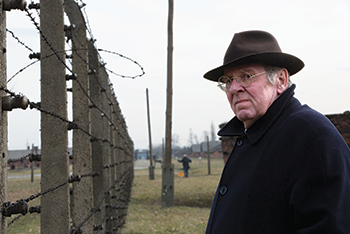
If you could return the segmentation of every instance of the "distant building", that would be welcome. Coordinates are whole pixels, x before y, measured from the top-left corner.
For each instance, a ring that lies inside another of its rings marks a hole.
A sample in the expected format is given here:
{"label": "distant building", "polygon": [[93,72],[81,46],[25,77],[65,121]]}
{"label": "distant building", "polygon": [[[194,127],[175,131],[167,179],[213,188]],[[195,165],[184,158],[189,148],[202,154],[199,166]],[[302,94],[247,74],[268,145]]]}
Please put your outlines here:
{"label": "distant building", "polygon": [[326,116],[335,126],[338,130],[349,147],[350,147],[350,111],[346,111],[342,114],[336,114],[326,115]]}
{"label": "distant building", "polygon": [[141,149],[142,150],[138,149],[136,150],[135,151],[135,160],[144,159],[149,159],[149,150]]}
{"label": "distant building", "polygon": [[[208,146],[207,142],[203,142],[199,144],[195,144],[189,147],[176,152],[175,156],[179,158],[182,158],[184,154],[192,158],[199,158],[199,157],[203,158],[207,158],[208,150]],[[223,158],[221,143],[220,141],[212,141],[210,142],[209,143],[209,150],[210,158]]]}
{"label": "distant building", "polygon": [[[8,169],[12,170],[23,169],[27,169],[31,168],[32,162],[30,162],[29,157],[25,157],[32,153],[32,151],[29,146],[27,149],[21,150],[9,150],[8,153],[8,160],[12,159],[12,160],[16,161],[12,163],[8,163]],[[41,166],[41,162],[38,161],[37,163],[35,160],[34,164],[34,168],[40,168]],[[37,149],[38,153],[36,154],[40,154],[40,149]],[[21,159],[23,160],[18,160]]]}
{"label": "distant building", "polygon": [[[32,163],[29,159],[29,155],[32,154],[32,148],[31,150],[29,146],[27,149],[19,150],[8,150],[8,160],[14,160],[15,162],[11,163],[13,162],[8,163],[8,169],[12,170],[23,169],[27,169],[31,168]],[[34,168],[40,168],[41,166],[41,161],[33,161]],[[35,147],[34,150],[34,154],[41,154],[41,150],[37,147]],[[69,155],[72,155],[72,148],[69,148],[68,151]]]}

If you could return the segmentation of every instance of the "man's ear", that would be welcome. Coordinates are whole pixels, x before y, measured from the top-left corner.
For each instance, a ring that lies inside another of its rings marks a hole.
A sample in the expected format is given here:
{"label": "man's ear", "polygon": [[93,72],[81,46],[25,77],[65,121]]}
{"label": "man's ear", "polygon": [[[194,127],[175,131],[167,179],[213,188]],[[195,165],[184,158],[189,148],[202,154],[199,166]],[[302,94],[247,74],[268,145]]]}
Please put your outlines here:
{"label": "man's ear", "polygon": [[277,74],[276,80],[277,90],[278,95],[282,94],[287,88],[288,84],[289,75],[287,69],[283,68]]}

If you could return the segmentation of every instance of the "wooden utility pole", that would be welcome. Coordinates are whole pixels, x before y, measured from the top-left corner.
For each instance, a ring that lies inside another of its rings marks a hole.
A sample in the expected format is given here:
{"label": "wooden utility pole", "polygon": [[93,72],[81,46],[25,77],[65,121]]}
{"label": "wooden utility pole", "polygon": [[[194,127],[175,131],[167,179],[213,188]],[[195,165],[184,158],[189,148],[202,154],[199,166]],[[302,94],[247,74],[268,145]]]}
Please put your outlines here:
{"label": "wooden utility pole", "polygon": [[174,202],[174,166],[171,162],[172,152],[172,145],[171,147],[172,139],[172,91],[172,69],[173,47],[173,8],[174,3],[173,0],[169,0],[168,26],[168,41],[167,72],[167,97],[166,120],[166,126],[165,149],[165,154],[163,166],[162,171],[162,207],[169,207],[173,206]]}
{"label": "wooden utility pole", "polygon": [[[31,163],[31,182],[34,182],[34,166],[35,162],[34,159]],[[32,155],[35,155],[34,146],[34,144],[32,144],[32,150],[31,151]]]}
{"label": "wooden utility pole", "polygon": [[209,144],[210,146],[209,142],[209,138],[207,135],[207,147],[208,161],[208,175],[212,174],[211,173],[210,160],[210,148]]}
{"label": "wooden utility pole", "polygon": [[150,161],[149,174],[149,178],[150,180],[154,180],[154,170],[153,153],[152,144],[151,131],[150,114],[149,101],[148,88],[146,88],[146,92],[147,110],[148,121],[149,139],[149,145]]}

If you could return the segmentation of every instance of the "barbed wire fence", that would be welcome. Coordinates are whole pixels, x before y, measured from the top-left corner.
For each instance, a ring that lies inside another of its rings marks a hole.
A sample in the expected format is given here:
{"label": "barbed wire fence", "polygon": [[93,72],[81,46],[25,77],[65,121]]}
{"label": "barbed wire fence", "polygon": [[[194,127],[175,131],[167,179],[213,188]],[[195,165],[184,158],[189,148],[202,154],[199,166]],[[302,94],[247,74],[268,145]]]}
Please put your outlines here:
{"label": "barbed wire fence", "polygon": [[[136,78],[144,75],[144,70],[137,62],[116,52],[96,48],[86,13],[82,10],[85,6],[84,1],[64,0],[41,0],[40,4],[32,2],[27,6],[24,1],[9,6],[0,0],[1,13],[0,24],[0,45],[4,55],[6,51],[5,42],[6,31],[20,44],[31,52],[30,58],[36,60],[20,70],[6,81],[6,62],[4,56],[0,60],[0,86],[2,113],[0,124],[0,148],[7,153],[7,112],[15,108],[34,109],[41,113],[41,155],[28,154],[18,159],[7,160],[7,154],[3,153],[3,158],[0,170],[2,190],[0,196],[1,233],[7,233],[7,229],[16,224],[17,220],[26,215],[41,214],[41,233],[118,233],[125,222],[133,178],[133,143],[128,133],[126,124],[109,77],[108,72],[123,78]],[[41,161],[41,192],[13,202],[7,200],[7,165],[27,158],[31,161]],[[23,10],[41,36],[41,52],[36,53],[16,36],[11,30],[7,29],[4,10],[9,11],[13,9]],[[41,100],[33,103],[21,93],[17,94],[6,88],[8,83],[27,68],[40,61],[41,68]],[[101,50],[131,61],[141,68],[141,74],[134,76],[121,75],[107,68],[100,55]],[[67,92],[72,92],[72,104],[73,120],[67,120]],[[68,152],[68,132],[73,131],[72,158]],[[29,207],[31,201],[41,197],[41,205]],[[64,11],[70,20],[70,26],[64,26]],[[73,174],[69,176],[69,159],[73,160]],[[35,10],[40,19],[40,25],[32,15],[31,10]],[[72,88],[67,88],[67,81],[72,81]],[[86,32],[91,36],[87,39]],[[72,55],[66,55],[69,50]],[[69,45],[70,49],[64,47]]]}

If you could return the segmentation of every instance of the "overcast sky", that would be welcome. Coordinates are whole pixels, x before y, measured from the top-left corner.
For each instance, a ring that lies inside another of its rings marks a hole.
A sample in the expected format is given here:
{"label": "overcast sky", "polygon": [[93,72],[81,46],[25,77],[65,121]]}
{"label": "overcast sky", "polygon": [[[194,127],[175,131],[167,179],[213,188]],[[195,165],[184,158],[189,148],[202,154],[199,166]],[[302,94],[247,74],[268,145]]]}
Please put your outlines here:
{"label": "overcast sky", "polygon": [[[335,114],[350,110],[350,1],[346,0],[323,1],[313,0],[295,0],[282,3],[278,0],[248,0],[244,1],[224,0],[187,0],[178,1],[174,0],[174,49],[173,72],[173,110],[172,133],[178,135],[181,146],[188,145],[190,129],[202,141],[204,131],[210,132],[212,123],[218,132],[218,125],[229,120],[234,116],[224,93],[217,88],[216,84],[203,78],[204,73],[222,64],[224,54],[235,32],[250,30],[264,30],[273,34],[277,39],[283,52],[297,56],[305,62],[305,68],[291,79],[297,86],[295,96],[302,102],[324,114]],[[146,101],[146,88],[149,88],[152,135],[152,144],[161,144],[165,134],[167,40],[168,0],[105,0],[101,1],[85,0],[86,5],[85,10],[96,44],[99,48],[120,53],[138,62],[144,68],[146,75],[136,79],[124,79],[110,73],[110,77],[136,149],[148,148],[148,135]],[[40,112],[28,109],[24,110],[15,110],[9,113],[9,149],[22,149],[29,145],[40,145]],[[12,31],[35,52],[40,52],[39,34],[24,12],[18,11],[7,12],[7,28]],[[19,74],[8,84],[8,88],[17,93],[23,93],[32,101],[40,101],[40,64],[38,63]],[[7,46],[8,78],[33,61],[28,58],[30,51],[19,44],[7,32]],[[107,68],[117,73],[132,76],[140,74],[140,68],[129,61],[101,52],[101,56],[107,64]],[[36,12],[32,11],[38,22],[39,18]]]}

